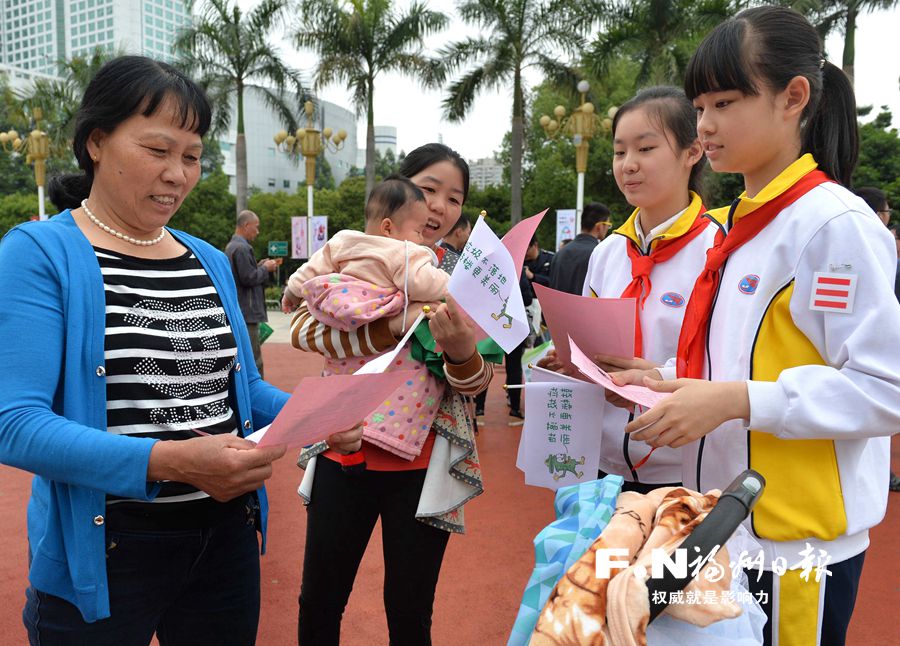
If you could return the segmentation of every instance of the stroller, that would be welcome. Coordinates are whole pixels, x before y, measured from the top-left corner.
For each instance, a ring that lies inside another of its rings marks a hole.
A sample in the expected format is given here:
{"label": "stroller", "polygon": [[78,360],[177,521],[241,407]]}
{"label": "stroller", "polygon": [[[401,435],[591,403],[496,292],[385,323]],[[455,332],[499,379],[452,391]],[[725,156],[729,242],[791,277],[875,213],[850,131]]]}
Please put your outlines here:
{"label": "stroller", "polygon": [[[747,469],[716,498],[676,490],[657,490],[658,497],[619,493],[621,478],[612,476],[559,491],[557,498],[557,521],[535,538],[537,565],[523,597],[523,604],[509,640],[509,646],[531,644],[640,644],[645,632],[648,644],[752,644],[759,643],[765,616],[751,598],[745,605],[727,601],[718,606],[707,606],[697,600],[703,578],[717,568],[731,568],[724,550],[716,554],[749,515],[765,488],[765,480],[759,473]],[[685,554],[699,557],[686,568],[663,569],[648,578],[650,548],[659,546],[665,555],[675,544]],[[632,564],[623,572],[624,562],[608,564],[619,568],[616,574],[599,574],[604,548],[620,545],[631,545]],[[717,593],[750,595],[740,582],[740,569],[736,581],[728,577],[716,584],[707,584],[706,594]],[[686,596],[694,599],[693,605],[678,605],[672,616],[663,613],[670,603],[680,604]],[[660,526],[649,531],[638,516],[648,519],[657,519]],[[609,542],[597,539],[609,524],[611,531],[602,534]],[[632,549],[642,534],[644,543],[636,550]],[[683,594],[696,575],[698,580]]]}
{"label": "stroller", "polygon": [[[717,503],[707,516],[684,541],[680,547],[690,553],[711,555],[714,549],[725,544],[739,526],[749,515],[765,488],[765,479],[754,470],[748,469],[742,473],[722,492]],[[665,609],[673,593],[683,590],[691,580],[691,571],[684,577],[679,577],[666,568],[663,578],[652,578],[648,580],[648,592],[650,596],[650,622],[654,621]]]}

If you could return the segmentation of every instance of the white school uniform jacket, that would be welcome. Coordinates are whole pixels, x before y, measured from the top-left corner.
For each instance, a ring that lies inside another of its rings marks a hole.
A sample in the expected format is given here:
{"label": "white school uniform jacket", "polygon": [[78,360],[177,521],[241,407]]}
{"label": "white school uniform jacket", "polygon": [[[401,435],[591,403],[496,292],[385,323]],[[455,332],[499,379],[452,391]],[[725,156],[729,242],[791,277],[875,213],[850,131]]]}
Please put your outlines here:
{"label": "white school uniform jacket", "polygon": [[[754,468],[766,478],[766,489],[747,524],[764,546],[767,568],[775,557],[784,557],[790,566],[802,560],[798,553],[808,545],[825,550],[835,563],[861,553],[868,545],[868,529],[882,520],[886,507],[889,473],[889,436],[900,429],[900,307],[892,291],[898,255],[891,235],[862,200],[837,183],[818,185],[785,209],[756,236],[730,255],[724,266],[710,324],[707,351],[707,378],[718,381],[747,380],[752,419],[728,421],[699,441],[684,447],[685,485],[700,491],[725,487],[746,467]],[[742,198],[730,214],[733,222],[784,191],[817,165],[807,154],[786,169],[753,199]]]}
{"label": "white school uniform jacket", "polygon": [[[652,287],[640,315],[643,357],[660,365],[675,355],[683,316],[693,285],[705,262],[707,249],[713,244],[715,234],[720,226],[715,219],[717,213],[706,213],[708,226],[672,258],[653,267],[650,276]],[[677,483],[682,481],[682,450],[661,446],[636,472],[632,468],[651,451],[645,442],[631,441],[623,429],[632,417],[627,410],[605,403],[601,426],[600,468],[607,473],[621,475],[627,480],[645,483]],[[641,248],[635,225],[637,209],[625,224],[599,244],[592,253],[582,295],[617,299],[632,281],[631,264],[627,251],[629,244]],[[659,241],[679,238],[689,230],[701,208],[701,198],[693,193],[691,204],[666,231],[651,241],[651,250]],[[602,333],[602,322],[598,322],[598,333]]]}

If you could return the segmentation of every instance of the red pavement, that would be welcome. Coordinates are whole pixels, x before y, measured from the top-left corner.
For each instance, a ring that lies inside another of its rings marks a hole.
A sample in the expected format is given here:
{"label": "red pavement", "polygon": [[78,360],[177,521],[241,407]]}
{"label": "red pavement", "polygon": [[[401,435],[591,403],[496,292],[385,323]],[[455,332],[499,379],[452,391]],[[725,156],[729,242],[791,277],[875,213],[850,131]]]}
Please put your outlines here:
{"label": "red pavement", "polygon": [[[478,439],[487,492],[466,506],[468,534],[451,537],[437,591],[433,633],[435,646],[491,646],[504,644],[517,610],[522,590],[533,565],[532,537],[553,518],[552,492],[523,485],[523,477],[514,465],[520,427],[508,428],[501,370],[499,370],[487,402],[487,422]],[[262,559],[262,614],[258,643],[263,646],[296,644],[296,615],[305,531],[305,512],[296,493],[301,473],[287,456],[277,464],[275,474],[268,486],[271,505],[268,554]],[[900,577],[893,558],[900,546],[900,494],[891,494],[886,520],[871,532],[872,538],[849,638],[848,645],[898,643],[898,630],[890,618],[900,603]],[[27,549],[25,515],[31,476],[0,465],[0,546],[5,557],[0,561],[0,644],[27,644],[21,618],[26,576]],[[380,531],[376,528],[345,614],[342,643],[351,646],[388,643],[381,594],[382,577]],[[301,377],[319,372],[320,360],[282,345],[264,345],[267,374],[272,383],[289,391]],[[892,461],[896,472],[900,466],[900,440],[893,442]]]}

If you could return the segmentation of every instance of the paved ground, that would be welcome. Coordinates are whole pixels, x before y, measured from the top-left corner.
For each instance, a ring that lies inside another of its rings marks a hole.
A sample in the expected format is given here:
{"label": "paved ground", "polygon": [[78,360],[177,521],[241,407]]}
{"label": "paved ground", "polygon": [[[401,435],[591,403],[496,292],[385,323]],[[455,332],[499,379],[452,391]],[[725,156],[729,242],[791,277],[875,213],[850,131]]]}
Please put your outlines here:
{"label": "paved ground", "polygon": [[281,344],[290,344],[290,324],[291,316],[284,314],[279,311],[268,311],[269,324],[273,329],[273,333],[266,342],[266,344],[276,345]]}
{"label": "paved ground", "polygon": [[[526,486],[514,465],[520,427],[508,428],[500,370],[487,400],[487,422],[478,439],[485,474],[486,492],[466,507],[469,534],[451,538],[438,588],[433,633],[436,646],[503,646],[516,613],[523,588],[533,564],[532,537],[553,518],[551,492]],[[296,644],[296,606],[304,544],[305,513],[295,493],[301,473],[287,456],[276,465],[276,472],[268,487],[272,508],[268,554],[262,560],[263,609],[258,643],[265,646]],[[856,611],[850,631],[849,645],[898,643],[898,631],[891,618],[900,604],[900,575],[894,559],[900,545],[900,494],[892,494],[886,520],[872,532],[872,545],[868,553]],[[25,513],[30,479],[26,473],[0,466],[0,546],[4,555],[0,562],[0,645],[27,643],[20,619],[26,581],[27,545],[25,531]],[[351,646],[388,644],[381,598],[380,534],[377,528],[363,562],[345,617],[342,643]],[[302,376],[317,373],[321,360],[285,346],[287,318],[277,313],[270,317],[276,334],[264,347],[267,375],[275,385],[290,390]],[[893,442],[893,468],[900,468],[900,441]]]}

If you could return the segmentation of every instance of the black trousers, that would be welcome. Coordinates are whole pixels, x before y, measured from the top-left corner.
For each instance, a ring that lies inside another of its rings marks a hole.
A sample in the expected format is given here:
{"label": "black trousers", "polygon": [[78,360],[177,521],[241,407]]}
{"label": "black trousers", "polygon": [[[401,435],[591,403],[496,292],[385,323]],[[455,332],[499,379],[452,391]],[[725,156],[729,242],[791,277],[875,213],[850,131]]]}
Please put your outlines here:
{"label": "black trousers", "polygon": [[30,644],[37,646],[148,646],[155,632],[161,646],[195,646],[200,643],[227,646],[252,646],[257,641],[260,601],[260,569],[256,517],[258,505],[255,497],[245,496],[228,506],[214,523],[201,529],[176,528],[149,530],[122,520],[112,511],[106,514],[106,564],[111,616],[92,623],[85,622],[79,610],[69,601],[31,587],[27,589],[23,620]]}
{"label": "black trousers", "polygon": [[[826,564],[830,575],[825,575],[825,593],[821,605],[817,597],[803,599],[782,592],[776,597],[773,590],[774,576],[771,571],[762,572],[761,578],[758,570],[747,570],[749,589],[755,595],[762,595],[760,603],[769,620],[763,630],[764,646],[770,646],[778,641],[774,637],[781,633],[779,625],[785,615],[795,618],[810,619],[803,624],[812,626],[812,630],[796,631],[789,625],[787,629],[791,643],[801,643],[822,646],[844,646],[858,591],[865,556],[865,552],[840,562]],[[817,643],[815,632],[817,617],[822,625]],[[778,613],[773,606],[777,598],[779,604]],[[814,574],[810,574],[809,581],[814,581]],[[884,621],[892,621],[887,616]]]}
{"label": "black trousers", "polygon": [[263,359],[261,351],[261,345],[259,339],[259,323],[246,323],[251,342],[251,346],[255,362],[261,378],[264,378],[264,370]]}
{"label": "black trousers", "polygon": [[301,646],[339,645],[341,620],[359,566],[377,519],[381,517],[385,567],[384,586],[384,602],[391,646],[426,646],[431,644],[432,612],[436,586],[449,533],[424,524],[414,518],[425,477],[425,470],[391,472],[371,471],[348,475],[333,460],[318,458],[308,513],[306,546],[300,598],[298,637]]}
{"label": "black trousers", "polygon": [[487,393],[487,388],[473,398],[475,403],[476,412],[484,412],[485,408]]}
{"label": "black trousers", "polygon": [[[511,352],[505,355],[506,381],[506,385],[521,385],[523,382],[522,357],[525,347],[525,341]],[[507,394],[511,409],[515,411],[521,411],[521,389],[508,389]]]}

